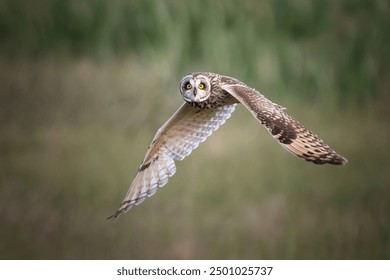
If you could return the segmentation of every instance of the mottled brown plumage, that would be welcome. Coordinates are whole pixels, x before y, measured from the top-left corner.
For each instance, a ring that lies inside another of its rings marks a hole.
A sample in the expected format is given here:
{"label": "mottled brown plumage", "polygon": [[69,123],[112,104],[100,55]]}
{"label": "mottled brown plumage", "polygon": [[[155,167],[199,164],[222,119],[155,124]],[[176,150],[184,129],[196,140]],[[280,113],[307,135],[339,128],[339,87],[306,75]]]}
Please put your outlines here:
{"label": "mottled brown plumage", "polygon": [[256,90],[233,78],[208,72],[190,73],[183,77],[180,83],[180,91],[185,102],[178,110],[157,132],[121,205],[116,213],[109,218],[114,218],[127,211],[133,206],[142,203],[146,197],[152,196],[159,188],[164,186],[168,180],[176,171],[175,160],[182,160],[187,156],[202,142],[224,123],[231,115],[237,103],[243,104],[260,123],[264,125],[273,137],[286,149],[299,157],[316,164],[344,164],[348,161],[338,154],[327,145],[315,134],[304,127],[284,111],[285,108],[270,101]]}

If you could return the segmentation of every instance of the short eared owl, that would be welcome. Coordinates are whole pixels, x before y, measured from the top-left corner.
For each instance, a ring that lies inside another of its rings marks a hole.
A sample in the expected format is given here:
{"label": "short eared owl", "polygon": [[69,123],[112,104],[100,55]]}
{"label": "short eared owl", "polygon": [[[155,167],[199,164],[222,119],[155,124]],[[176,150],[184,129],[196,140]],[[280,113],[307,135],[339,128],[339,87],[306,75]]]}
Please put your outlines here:
{"label": "short eared owl", "polygon": [[285,108],[270,101],[256,90],[236,79],[226,76],[205,72],[189,73],[183,77],[180,83],[180,91],[185,102],[157,132],[152,141],[133,181],[118,211],[109,218],[114,218],[127,211],[134,205],[142,203],[146,197],[152,196],[157,190],[168,182],[168,178],[174,175],[176,169],[174,160],[182,160],[192,152],[202,142],[223,124],[231,115],[238,103],[243,104],[261,124],[265,126],[272,136],[287,150],[299,157],[316,164],[347,164],[347,159],[339,155],[327,145],[315,134],[304,127],[297,121],[284,112]]}

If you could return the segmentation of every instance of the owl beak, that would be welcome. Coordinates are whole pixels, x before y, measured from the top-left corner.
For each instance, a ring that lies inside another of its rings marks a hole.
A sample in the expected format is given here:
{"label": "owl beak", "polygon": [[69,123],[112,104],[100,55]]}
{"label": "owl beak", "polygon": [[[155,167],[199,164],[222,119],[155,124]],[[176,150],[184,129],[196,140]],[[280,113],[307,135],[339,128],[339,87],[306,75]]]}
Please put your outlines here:
{"label": "owl beak", "polygon": [[191,92],[188,96],[189,101],[194,102],[198,102],[199,100],[197,98],[197,89],[195,88],[193,88]]}

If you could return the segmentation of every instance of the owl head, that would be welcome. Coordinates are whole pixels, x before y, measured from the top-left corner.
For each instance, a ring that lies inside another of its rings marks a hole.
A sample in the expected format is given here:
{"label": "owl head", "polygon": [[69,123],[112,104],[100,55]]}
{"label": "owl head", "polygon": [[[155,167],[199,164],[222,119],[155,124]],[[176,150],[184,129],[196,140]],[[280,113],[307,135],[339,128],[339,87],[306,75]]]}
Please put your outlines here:
{"label": "owl head", "polygon": [[210,78],[205,75],[196,73],[192,73],[183,77],[180,83],[180,91],[183,98],[186,102],[191,103],[200,103],[206,101],[210,96],[212,91],[211,90]]}

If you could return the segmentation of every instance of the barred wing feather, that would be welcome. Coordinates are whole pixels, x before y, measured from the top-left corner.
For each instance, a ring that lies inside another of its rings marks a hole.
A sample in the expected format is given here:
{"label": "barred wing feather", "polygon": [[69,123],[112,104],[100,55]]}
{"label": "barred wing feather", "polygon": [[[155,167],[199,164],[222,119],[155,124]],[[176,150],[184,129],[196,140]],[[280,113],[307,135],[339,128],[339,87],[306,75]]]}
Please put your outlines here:
{"label": "barred wing feather", "polygon": [[173,176],[176,171],[175,160],[182,160],[186,157],[204,141],[227,120],[235,109],[236,104],[231,104],[216,108],[202,109],[196,108],[184,103],[168,121],[159,129],[154,137],[152,142],[148,149],[144,159],[124,199],[116,213],[108,219],[115,218],[131,209],[134,205],[138,205],[144,201],[146,197],[149,197],[155,194],[159,188],[163,187],[168,181],[169,177]]}
{"label": "barred wing feather", "polygon": [[327,145],[314,133],[307,129],[284,111],[285,108],[272,102],[254,89],[252,89],[243,84],[238,84],[234,85],[226,85],[222,88],[230,94],[246,107],[258,121],[265,126],[272,136],[286,149],[293,154],[310,162],[317,164],[334,164],[338,165],[347,163],[347,159],[337,153]]}

